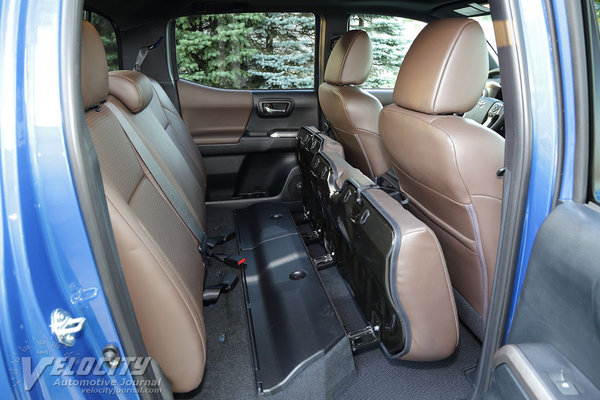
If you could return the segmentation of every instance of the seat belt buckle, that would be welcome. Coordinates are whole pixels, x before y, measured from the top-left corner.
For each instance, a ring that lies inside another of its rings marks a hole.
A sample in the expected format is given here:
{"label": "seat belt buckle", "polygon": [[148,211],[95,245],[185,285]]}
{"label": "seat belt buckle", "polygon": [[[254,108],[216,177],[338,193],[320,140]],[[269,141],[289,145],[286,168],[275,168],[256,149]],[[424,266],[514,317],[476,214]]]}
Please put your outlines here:
{"label": "seat belt buckle", "polygon": [[246,264],[247,258],[237,254],[226,255],[222,254],[211,254],[211,256],[222,262],[227,265],[234,268],[243,268]]}
{"label": "seat belt buckle", "polygon": [[226,230],[228,231],[219,232],[218,235],[209,237],[207,240],[207,244],[208,248],[212,249],[218,245],[223,244],[231,240],[235,237],[235,231],[231,230]]}
{"label": "seat belt buckle", "polygon": [[247,260],[246,257],[244,257],[238,254],[233,254],[228,256],[222,261],[227,265],[236,268],[243,268],[246,264]]}

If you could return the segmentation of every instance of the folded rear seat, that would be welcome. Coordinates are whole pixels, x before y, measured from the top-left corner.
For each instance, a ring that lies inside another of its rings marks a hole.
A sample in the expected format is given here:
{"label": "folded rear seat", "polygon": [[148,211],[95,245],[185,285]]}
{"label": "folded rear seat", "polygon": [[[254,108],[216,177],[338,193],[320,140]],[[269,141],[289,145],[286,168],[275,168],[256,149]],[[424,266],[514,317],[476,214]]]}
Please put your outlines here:
{"label": "folded rear seat", "polygon": [[81,70],[83,103],[85,110],[85,116],[100,165],[115,240],[134,309],[147,351],[157,361],[176,392],[187,392],[196,388],[202,381],[206,357],[206,343],[202,304],[205,271],[202,257],[198,249],[199,243],[178,214],[128,139],[114,111],[123,113],[140,132],[168,177],[179,190],[200,224],[204,225],[204,190],[182,155],[156,118],[146,106],[151,102],[153,90],[148,80],[132,73],[120,87],[121,92],[113,90],[122,100],[109,95],[108,71],[105,53],[100,37],[92,25],[84,20],[82,28]]}
{"label": "folded rear seat", "polygon": [[[310,193],[317,203],[320,218],[314,218],[320,222],[320,226],[324,234],[328,249],[334,256],[338,254],[338,250],[336,244],[339,240],[338,223],[336,218],[333,213],[332,206],[335,202],[335,198],[339,193],[344,182],[348,179],[353,179],[363,185],[376,185],[370,179],[359,170],[353,167],[348,163],[337,152],[326,149],[317,153],[313,158],[309,175],[311,188]],[[343,262],[343,258],[336,257],[337,262]],[[339,250],[343,250],[343,246]]]}
{"label": "folded rear seat", "polygon": [[333,240],[340,271],[349,283],[356,300],[368,321],[380,338],[382,346],[389,356],[414,361],[433,361],[445,358],[453,353],[458,343],[459,332],[457,314],[452,290],[441,248],[433,231],[389,195],[379,188],[368,178],[334,153],[325,150],[318,153],[313,160],[313,176],[321,182],[316,183],[321,199],[328,199],[329,203],[325,207],[335,225],[332,229]]}
{"label": "folded rear seat", "polygon": [[312,165],[315,156],[319,151],[324,150],[329,154],[335,154],[343,159],[344,155],[343,147],[340,143],[320,132],[315,127],[306,127],[301,128],[297,136],[297,157],[303,180],[303,202],[307,213],[312,220],[315,229],[322,230],[325,226],[325,220],[320,212],[321,208],[317,197]]}

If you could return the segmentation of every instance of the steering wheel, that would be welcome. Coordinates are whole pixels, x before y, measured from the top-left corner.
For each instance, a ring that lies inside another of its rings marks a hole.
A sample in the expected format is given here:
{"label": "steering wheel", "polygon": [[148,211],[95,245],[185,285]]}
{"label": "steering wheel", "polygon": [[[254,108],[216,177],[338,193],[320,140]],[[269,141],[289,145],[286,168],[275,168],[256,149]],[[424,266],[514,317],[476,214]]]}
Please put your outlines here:
{"label": "steering wheel", "polygon": [[482,97],[476,104],[474,108],[463,115],[464,118],[469,118],[497,132],[502,136],[504,136],[504,106],[502,101],[491,97]]}

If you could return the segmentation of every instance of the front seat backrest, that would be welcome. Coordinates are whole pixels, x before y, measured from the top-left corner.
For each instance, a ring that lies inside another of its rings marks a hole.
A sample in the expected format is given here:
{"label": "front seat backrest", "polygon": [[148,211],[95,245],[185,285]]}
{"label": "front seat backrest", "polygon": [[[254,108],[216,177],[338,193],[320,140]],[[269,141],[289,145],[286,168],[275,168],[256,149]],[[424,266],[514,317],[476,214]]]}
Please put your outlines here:
{"label": "front seat backrest", "polygon": [[328,60],[324,77],[324,83],[320,85],[318,93],[321,108],[325,116],[329,121],[335,137],[343,145],[346,159],[353,166],[359,169],[366,175],[371,178],[381,175],[390,169],[390,165],[378,132],[378,119],[382,106],[377,98],[357,87],[365,82],[371,69],[372,61],[372,49],[370,40],[366,32],[359,30],[353,30],[347,32],[338,40]]}
{"label": "front seat backrest", "polygon": [[430,23],[417,37],[408,52],[399,71],[394,92],[394,103],[382,109],[379,125],[380,133],[402,188],[409,195],[412,212],[433,228],[442,246],[452,283],[457,292],[457,305],[462,318],[477,335],[483,334],[494,273],[500,226],[502,199],[502,179],[495,174],[504,163],[504,139],[493,131],[468,119],[457,116],[473,108],[482,93],[488,73],[488,56],[485,36],[479,24],[471,19],[445,19]]}

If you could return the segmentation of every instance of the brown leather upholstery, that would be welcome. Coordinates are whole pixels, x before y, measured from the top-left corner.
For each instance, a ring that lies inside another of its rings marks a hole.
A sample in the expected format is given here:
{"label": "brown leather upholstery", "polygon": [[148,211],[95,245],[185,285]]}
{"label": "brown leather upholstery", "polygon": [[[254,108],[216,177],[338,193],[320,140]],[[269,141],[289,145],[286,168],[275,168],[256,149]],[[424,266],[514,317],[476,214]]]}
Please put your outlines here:
{"label": "brown leather upholstery", "polygon": [[[133,148],[115,116],[107,106],[102,105],[86,112],[85,116],[100,165],[109,212],[121,263],[137,319],[147,351],[156,360],[171,383],[173,391],[186,392],[196,388],[202,381],[206,359],[206,338],[202,310],[202,291],[204,283],[204,267],[202,258],[197,248],[198,243],[169,202]],[[105,103],[108,93],[108,72],[105,61],[98,66],[95,62],[106,59],[99,35],[90,23],[84,21],[82,40],[82,92],[86,108],[98,103]],[[134,116],[144,115],[153,133],[146,138],[155,138],[161,127],[149,108],[145,108]],[[111,95],[110,100],[128,114],[127,107]],[[200,204],[196,209],[203,219],[204,209]],[[126,98],[134,92],[128,88]],[[162,130],[164,138],[170,137]]]}
{"label": "brown leather upholstery", "polygon": [[120,99],[127,107],[131,113],[138,113],[147,107],[151,100],[154,92],[149,79],[141,73],[129,70],[122,70],[120,71],[113,71],[109,73],[109,86],[110,94]]}
{"label": "brown leather upholstery", "polygon": [[392,284],[402,305],[410,330],[409,350],[399,358],[406,360],[421,361],[433,361],[443,359],[451,355],[458,345],[459,327],[456,308],[450,280],[440,245],[434,232],[383,191],[378,189],[370,189],[369,191],[378,207],[383,208],[392,219],[395,226],[399,227],[399,251],[396,257],[396,269],[395,280]]}
{"label": "brown leather upholstery", "polygon": [[162,87],[157,81],[150,79],[153,88],[154,94],[149,106],[152,110],[164,129],[178,148],[180,153],[185,157],[191,169],[195,174],[198,181],[202,183],[204,190],[206,187],[207,179],[203,159],[185,123],[179,114],[176,108]]}
{"label": "brown leather upholstery", "polygon": [[83,23],[82,28],[82,43],[86,43],[86,46],[82,46],[81,51],[81,67],[83,104],[85,110],[106,99],[109,90],[108,85],[108,75],[105,73],[108,69],[104,48],[102,42],[97,40],[98,34],[94,27],[89,23]]}
{"label": "brown leather upholstery", "polygon": [[109,101],[119,107],[132,126],[136,129],[148,148],[171,180],[181,196],[195,216],[200,227],[205,228],[205,181],[203,175],[203,170],[198,170],[194,161],[190,160],[189,153],[193,151],[197,152],[195,147],[188,152],[182,152],[177,140],[173,140],[173,135],[167,133],[156,114],[161,112],[154,107],[132,108],[139,110],[135,113],[129,112],[133,109],[125,105],[130,104],[150,105],[155,92],[149,79],[140,72],[130,71],[110,72],[109,85],[110,94]]}
{"label": "brown leather upholstery", "polygon": [[331,53],[326,68],[324,78],[325,81],[335,85],[359,85],[365,82],[370,72],[372,64],[372,48],[370,39],[366,32],[361,30],[352,30],[347,32],[338,40]]}
{"label": "brown leather upholstery", "polygon": [[[382,334],[382,342],[388,354],[402,359],[416,361],[432,361],[446,358],[454,352],[458,344],[459,328],[456,307],[443,253],[435,234],[426,224],[419,220],[357,169],[352,167],[334,152],[323,150],[316,155],[313,168],[314,176],[318,181],[314,185],[320,195],[325,214],[331,217],[330,224],[336,227],[330,242],[334,243],[337,260],[355,293],[356,299],[365,315],[378,315],[387,320],[381,321],[386,332]],[[348,192],[351,186],[363,189],[360,201]],[[391,318],[391,308],[395,314]],[[396,329],[395,324],[402,327]]]}
{"label": "brown leather upholstery", "polygon": [[406,55],[397,77],[393,98],[397,106],[428,114],[440,114],[463,113],[472,109],[476,100],[481,97],[488,73],[488,57],[484,33],[478,23],[473,20],[456,18],[439,20],[431,23],[423,29],[414,41]]}
{"label": "brown leather upholstery", "polygon": [[252,94],[249,90],[233,90],[214,88],[179,79],[177,85],[182,117],[189,129],[195,143],[199,145],[216,144],[238,143],[244,132],[253,109]]}
{"label": "brown leather upholstery", "polygon": [[368,36],[364,31],[354,30],[345,33],[336,44],[329,58],[324,76],[325,81],[319,88],[318,95],[321,108],[329,121],[336,139],[343,145],[346,159],[349,163],[371,178],[378,176],[386,172],[391,167],[378,133],[378,117],[382,107],[381,103],[373,96],[354,85],[360,85],[366,80],[371,69],[372,57],[371,43]]}
{"label": "brown leather upholstery", "polygon": [[468,324],[479,335],[483,334],[494,273],[500,225],[502,198],[502,180],[495,173],[504,164],[504,139],[491,130],[469,120],[450,114],[460,113],[472,108],[480,96],[486,79],[487,65],[486,43],[481,27],[474,21],[466,19],[451,19],[432,22],[418,35],[401,66],[394,94],[396,104],[385,107],[381,113],[379,126],[383,142],[390,156],[401,186],[410,198],[410,210],[434,230],[442,246],[453,286],[476,314],[476,322]]}

